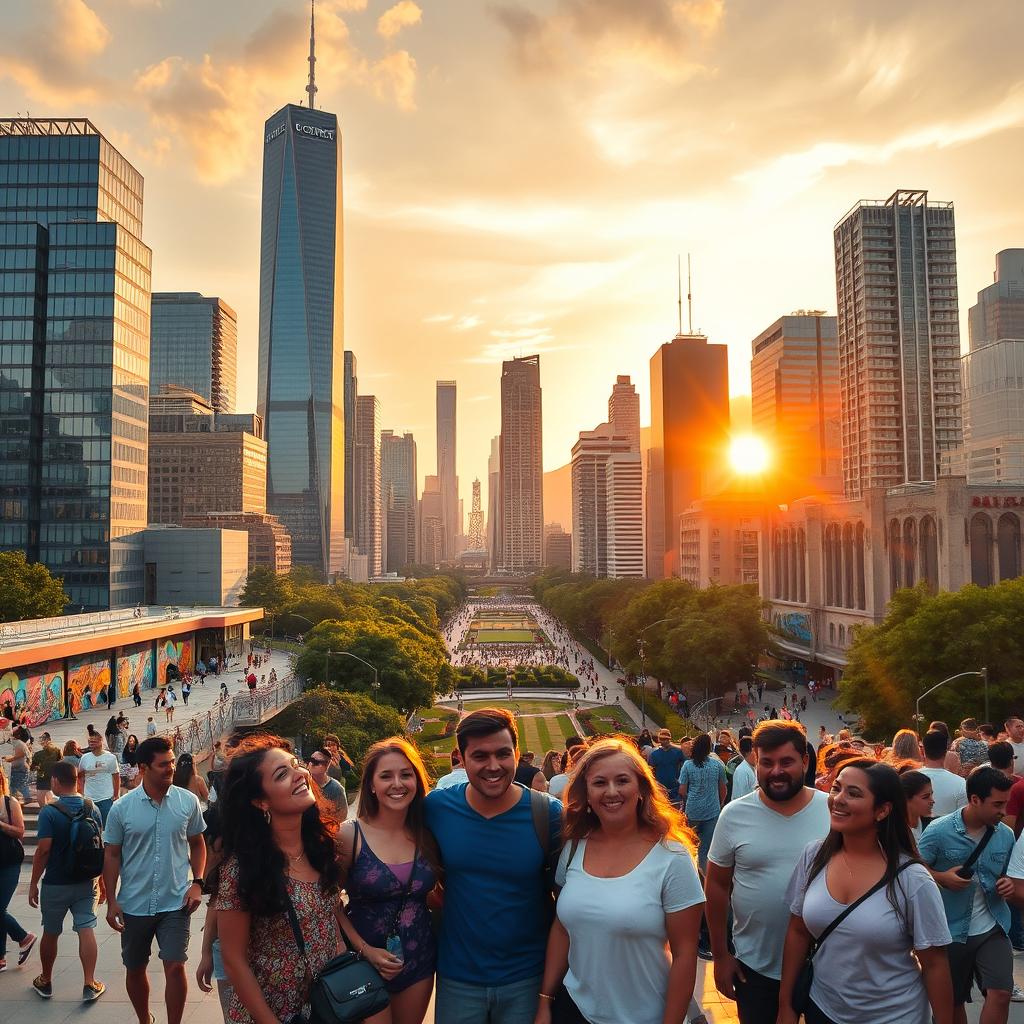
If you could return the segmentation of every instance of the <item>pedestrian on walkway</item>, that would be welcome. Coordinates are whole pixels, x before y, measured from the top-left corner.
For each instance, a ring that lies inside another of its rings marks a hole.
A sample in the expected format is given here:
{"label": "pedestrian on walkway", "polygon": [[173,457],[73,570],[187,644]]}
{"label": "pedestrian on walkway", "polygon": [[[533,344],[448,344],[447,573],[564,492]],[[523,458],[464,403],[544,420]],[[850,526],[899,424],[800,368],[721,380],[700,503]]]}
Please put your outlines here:
{"label": "pedestrian on walkway", "polygon": [[695,840],[678,811],[673,808],[633,744],[619,739],[600,740],[581,756],[566,796],[564,833],[566,840],[556,869],[556,882],[561,888],[548,945],[535,1024],[549,1024],[553,1020],[581,1022],[598,1020],[647,1024],[684,1020],[695,984],[697,936],[704,897],[693,859]]}
{"label": "pedestrian on walkway", "polygon": [[13,753],[2,758],[9,765],[10,777],[10,794],[23,804],[31,801],[31,795],[29,790],[30,748],[31,736],[25,727],[20,725],[13,728],[11,741]]}
{"label": "pedestrian on walkway", "polygon": [[136,708],[141,707],[142,703],[141,689],[138,681],[136,681],[133,687],[132,692],[133,701]]}
{"label": "pedestrian on walkway", "polygon": [[126,970],[126,989],[140,1024],[153,1021],[149,1011],[149,982],[146,970],[155,936],[165,975],[165,999],[168,1024],[181,1024],[187,990],[186,962],[190,917],[201,901],[206,852],[202,836],[205,826],[197,797],[172,784],[175,760],[170,742],[162,736],[145,740],[138,748],[138,760],[143,782],[113,805],[105,826],[106,855],[103,878],[108,902],[107,923],[121,935],[122,960]]}
{"label": "pedestrian on walkway", "polygon": [[149,716],[148,721],[147,719],[146,734],[147,738],[151,738],[157,735],[157,728],[153,716]]}
{"label": "pedestrian on walkway", "polygon": [[188,707],[188,701],[192,687],[187,678],[182,685],[182,698],[184,706]]}
{"label": "pedestrian on walkway", "polygon": [[934,813],[935,817],[943,817],[966,805],[967,801],[966,786],[963,777],[948,770],[944,766],[949,745],[948,735],[938,730],[928,730],[923,739],[924,765],[919,770],[931,779],[935,802]]}
{"label": "pedestrian on walkway", "polygon": [[702,874],[705,869],[708,852],[720,811],[726,800],[727,780],[725,768],[721,761],[712,756],[712,742],[709,734],[701,734],[694,740],[690,759],[683,764],[678,780],[679,798],[688,823],[696,832],[699,840],[698,863]]}
{"label": "pedestrian on walkway", "polygon": [[103,737],[93,730],[88,737],[89,751],[82,755],[80,762],[77,783],[79,793],[91,801],[99,810],[105,825],[112,805],[120,793],[120,780],[118,759],[103,746]]}
{"label": "pedestrian on walkway", "polygon": [[342,783],[330,777],[328,771],[332,758],[331,752],[322,748],[314,751],[307,761],[310,774],[323,796],[334,809],[338,817],[339,824],[347,819],[349,811],[346,791]]}
{"label": "pedestrian on walkway", "polygon": [[[731,800],[721,812],[709,850],[705,888],[707,899],[706,915],[714,961],[715,987],[726,998],[736,1000],[740,1024],[776,1024],[783,950],[788,914],[784,896],[791,875],[806,846],[828,834],[830,820],[826,795],[804,785],[808,757],[806,736],[800,724],[770,720],[757,727],[752,739],[744,736],[740,743],[752,742],[756,789],[743,798]],[[728,915],[733,915],[733,955],[728,942]],[[734,777],[734,788],[740,777],[741,765]]]}
{"label": "pedestrian on walkway", "polygon": [[[546,869],[549,853],[558,848],[562,804],[549,795],[514,785],[518,743],[515,719],[506,709],[485,708],[469,713],[458,725],[456,737],[469,783],[430,793],[424,802],[426,823],[438,842],[445,879],[445,905],[440,934],[436,1004],[437,1021],[483,1024],[500,1019],[501,1024],[532,1024],[537,1009],[551,909],[551,879]],[[500,1018],[491,1013],[494,1006],[502,1007]]]}
{"label": "pedestrian on walkway", "polygon": [[653,771],[654,777],[673,806],[679,807],[680,802],[678,782],[683,765],[686,759],[679,747],[673,744],[670,730],[662,727],[657,734],[658,746],[652,750],[647,759]]}
{"label": "pedestrian on walkway", "polygon": [[24,856],[23,840],[25,832],[24,819],[20,802],[10,796],[6,775],[0,770],[0,911],[3,915],[3,924],[0,928],[0,970],[7,970],[6,956],[8,938],[19,944],[18,966],[22,965],[30,954],[37,937],[25,931],[17,920],[7,910],[17,888]]}
{"label": "pedestrian on walkway", "polygon": [[172,685],[167,685],[164,695],[165,722],[172,722],[176,704],[178,699],[176,694]]}
{"label": "pedestrian on walkway", "polygon": [[52,998],[52,975],[65,918],[71,912],[73,929],[78,937],[78,953],[83,972],[82,1002],[93,1002],[103,994],[106,987],[95,975],[98,951],[95,933],[97,900],[102,898],[100,878],[103,864],[102,819],[96,805],[77,794],[78,770],[70,762],[62,761],[53,766],[52,785],[56,800],[40,810],[38,822],[38,843],[33,860],[29,891],[29,906],[41,909],[43,935],[40,945],[41,972],[32,983],[37,994],[46,999]]}
{"label": "pedestrian on walkway", "polygon": [[41,747],[32,754],[31,767],[35,775],[36,797],[39,807],[45,806],[49,799],[51,790],[51,774],[53,766],[61,759],[62,755],[60,748],[53,743],[49,732],[43,732],[40,737]]}

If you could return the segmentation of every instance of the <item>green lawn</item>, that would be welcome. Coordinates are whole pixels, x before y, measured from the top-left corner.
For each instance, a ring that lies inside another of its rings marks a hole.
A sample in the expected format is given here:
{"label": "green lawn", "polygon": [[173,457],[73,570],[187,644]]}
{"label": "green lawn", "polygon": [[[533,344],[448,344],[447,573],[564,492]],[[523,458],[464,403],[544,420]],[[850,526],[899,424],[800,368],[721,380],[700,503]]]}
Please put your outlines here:
{"label": "green lawn", "polygon": [[477,632],[477,643],[481,644],[504,643],[532,643],[534,639],[534,634],[531,630],[508,629],[483,629]]}
{"label": "green lawn", "polygon": [[539,763],[548,749],[564,750],[564,738],[574,734],[574,728],[568,715],[562,714],[555,717],[533,718],[526,717],[519,720],[518,725],[520,736],[519,746],[521,751],[532,750],[536,756],[535,763]]}
{"label": "green lawn", "polygon": [[618,710],[608,707],[592,709],[591,722],[600,735],[621,732],[632,733],[636,730],[631,720],[624,710]]}

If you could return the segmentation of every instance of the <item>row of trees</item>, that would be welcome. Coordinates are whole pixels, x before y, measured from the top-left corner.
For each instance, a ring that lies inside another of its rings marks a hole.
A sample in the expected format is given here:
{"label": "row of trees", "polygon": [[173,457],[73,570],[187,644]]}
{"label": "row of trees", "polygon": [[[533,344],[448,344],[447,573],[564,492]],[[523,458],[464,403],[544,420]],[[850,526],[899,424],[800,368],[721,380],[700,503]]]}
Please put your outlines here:
{"label": "row of trees", "polygon": [[642,580],[600,580],[551,568],[535,580],[534,593],[540,602],[578,636],[588,638],[604,647],[628,672],[638,675],[643,670],[664,684],[683,689],[706,689],[710,695],[721,695],[750,677],[760,655],[770,644],[769,628],[762,616],[763,604],[754,585],[714,586],[702,590],[678,579],[653,582]]}
{"label": "row of trees", "polygon": [[64,590],[62,579],[53,576],[47,567],[40,563],[28,563],[24,551],[0,552],[0,622],[12,622],[57,616],[63,613],[70,599]]}

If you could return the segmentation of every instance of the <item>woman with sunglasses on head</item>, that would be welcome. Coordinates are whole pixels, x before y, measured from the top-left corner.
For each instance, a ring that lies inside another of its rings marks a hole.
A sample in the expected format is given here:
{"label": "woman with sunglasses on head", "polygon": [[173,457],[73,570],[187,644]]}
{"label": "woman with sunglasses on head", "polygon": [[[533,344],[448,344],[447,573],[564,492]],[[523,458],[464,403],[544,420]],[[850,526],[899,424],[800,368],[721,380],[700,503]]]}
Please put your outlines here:
{"label": "woman with sunglasses on head", "polygon": [[366,754],[359,791],[358,818],[345,821],[339,832],[340,859],[346,871],[344,886],[350,901],[340,920],[349,942],[381,975],[391,999],[390,1006],[367,1020],[366,1024],[422,1024],[432,993],[437,951],[426,902],[438,879],[436,843],[424,824],[423,803],[428,787],[425,769],[417,750],[405,739],[394,737],[375,743]]}
{"label": "woman with sunglasses on head", "polygon": [[[900,779],[893,767],[865,757],[846,762],[839,770],[829,793],[831,827],[826,839],[809,844],[791,879],[786,897],[792,914],[784,945],[778,1024],[797,1024],[799,1015],[792,1005],[794,989],[812,944],[846,911],[850,910],[821,943],[814,957],[808,1005],[802,1010],[809,1024],[954,1024],[953,992],[946,949],[951,940],[939,889],[919,858],[908,820],[906,799]],[[868,893],[862,904],[853,905]]]}

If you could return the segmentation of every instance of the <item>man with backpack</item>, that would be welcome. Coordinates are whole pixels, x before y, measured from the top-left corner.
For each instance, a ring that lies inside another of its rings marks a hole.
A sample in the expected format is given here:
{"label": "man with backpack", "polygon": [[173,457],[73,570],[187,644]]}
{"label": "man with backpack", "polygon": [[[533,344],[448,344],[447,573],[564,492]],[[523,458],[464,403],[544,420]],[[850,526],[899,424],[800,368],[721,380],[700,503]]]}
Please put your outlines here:
{"label": "man with backpack", "polygon": [[61,760],[52,766],[50,782],[56,800],[40,810],[38,821],[38,844],[33,860],[29,894],[30,906],[41,909],[43,936],[40,943],[41,974],[31,983],[34,989],[44,1000],[52,997],[51,977],[65,918],[70,911],[79,942],[79,954],[84,976],[82,1001],[93,1002],[103,994],[106,985],[96,979],[97,945],[95,935],[97,898],[102,899],[102,871],[104,855],[100,812],[93,802],[77,794],[78,770],[73,761]]}

